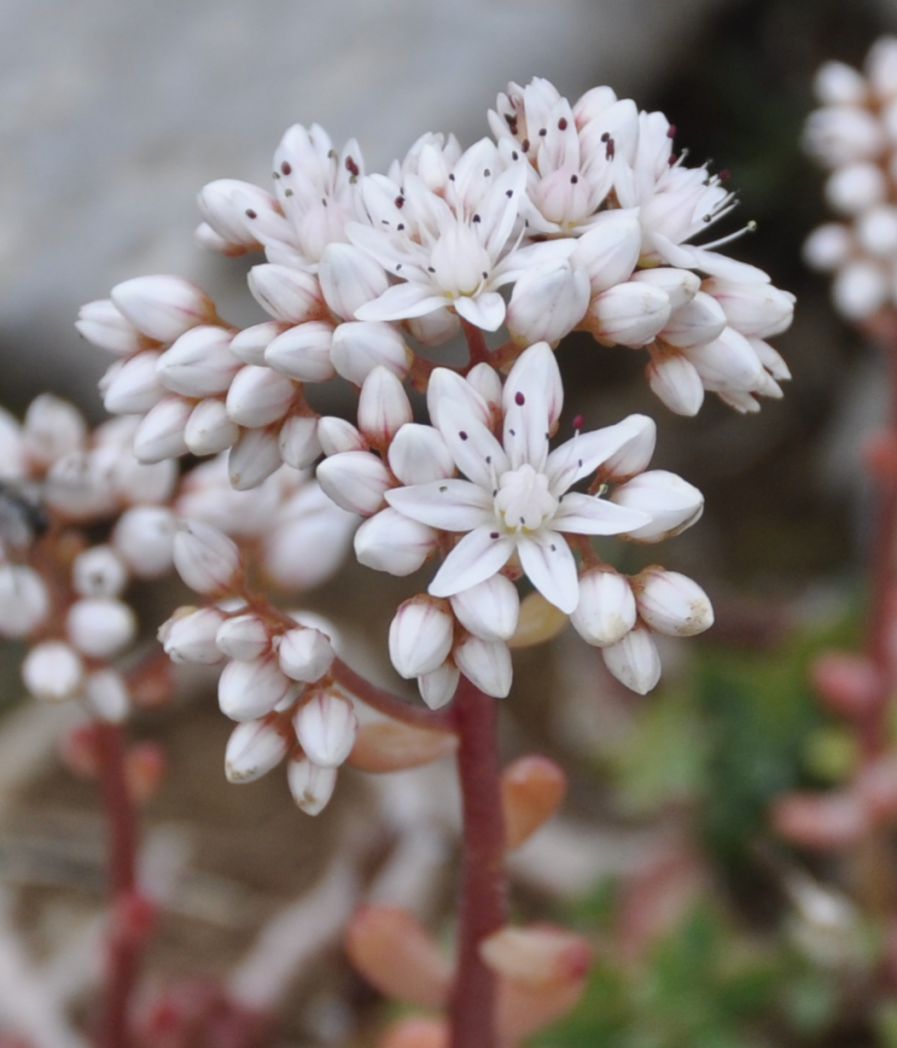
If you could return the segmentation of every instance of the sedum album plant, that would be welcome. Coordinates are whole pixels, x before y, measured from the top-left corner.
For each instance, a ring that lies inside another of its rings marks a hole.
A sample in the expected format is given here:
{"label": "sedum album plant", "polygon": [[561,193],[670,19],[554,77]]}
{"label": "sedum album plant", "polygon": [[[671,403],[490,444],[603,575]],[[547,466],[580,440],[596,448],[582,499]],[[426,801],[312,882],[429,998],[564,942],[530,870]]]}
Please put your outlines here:
{"label": "sedum album plant", "polygon": [[[513,1046],[575,1005],[589,967],[589,944],[559,927],[510,925],[504,857],[551,816],[563,798],[564,772],[544,758],[523,758],[502,771],[498,750],[499,700],[513,692],[512,648],[542,643],[570,622],[621,683],[644,695],[662,676],[655,636],[692,636],[713,624],[711,603],[696,581],[656,564],[631,577],[613,568],[615,543],[660,544],[698,521],[704,498],[686,479],[651,466],[657,427],[649,416],[563,422],[563,408],[577,410],[576,393],[565,392],[557,346],[574,330],[593,336],[597,370],[607,346],[643,352],[649,388],[670,411],[695,416],[709,391],[740,412],[758,412],[761,397],[779,397],[788,368],[767,340],[789,327],[794,297],[774,287],[765,273],[719,252],[740,233],[708,239],[708,230],[735,206],[723,177],[686,163],[670,122],[601,86],[571,104],[545,79],[507,86],[487,115],[491,135],[464,150],[452,135],[426,133],[384,173],[368,173],[357,142],[336,149],[320,126],[289,128],[275,151],[271,191],[229,178],[211,182],[199,193],[199,242],[229,257],[262,252],[247,281],[264,316],[252,327],[235,329],[204,292],[180,276],[160,275],[129,279],[82,309],[76,326],[87,340],[116,357],[100,383],[106,410],[124,417],[87,438],[76,472],[79,486],[108,484],[113,476],[160,478],[149,498],[141,479],[101,506],[112,538],[77,555],[73,603],[110,601],[58,620],[38,544],[7,551],[0,573],[0,628],[34,642],[25,664],[25,682],[39,697],[91,699],[90,673],[72,669],[77,660],[118,657],[132,612],[120,597],[128,572],[175,570],[197,596],[196,605],[175,610],[158,635],[173,662],[219,665],[218,704],[235,725],[224,759],[230,782],[251,782],[282,764],[298,807],[314,816],[327,807],[343,764],[381,773],[456,755],[463,814],[463,858],[455,961],[451,963],[409,913],[379,906],[362,909],[348,931],[348,953],[376,987],[429,1013],[390,1028],[383,1046]],[[408,701],[370,683],[330,622],[274,604],[273,589],[298,592],[333,575],[350,549],[376,586],[379,572],[415,580],[389,624],[389,658],[400,677],[415,682],[421,701]],[[35,439],[70,455],[71,411],[45,403],[6,438],[22,450],[22,477],[53,475],[56,459],[34,456]],[[133,1030],[128,1005],[140,943],[133,934],[111,959],[105,1044],[126,1044]],[[335,383],[358,398],[352,419],[319,414],[317,385]],[[123,776],[113,770],[110,792],[127,852],[134,844]],[[80,515],[51,504],[55,543],[79,531]],[[94,656],[83,641],[116,630],[115,640]],[[210,460],[179,473],[173,461],[187,455]],[[117,885],[120,896],[140,897],[134,876]],[[119,674],[122,718],[127,707],[128,676]],[[18,610],[25,592],[34,611],[26,623]]]}

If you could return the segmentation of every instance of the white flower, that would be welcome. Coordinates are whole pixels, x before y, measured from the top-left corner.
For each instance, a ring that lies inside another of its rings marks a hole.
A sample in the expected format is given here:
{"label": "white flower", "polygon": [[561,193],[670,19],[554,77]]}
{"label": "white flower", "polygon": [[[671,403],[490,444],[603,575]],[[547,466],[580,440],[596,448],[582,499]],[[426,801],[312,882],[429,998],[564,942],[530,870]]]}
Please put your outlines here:
{"label": "white flower", "polygon": [[579,599],[576,563],[563,534],[608,535],[632,531],[648,524],[651,518],[637,509],[625,511],[604,499],[569,490],[576,482],[592,474],[624,446],[654,427],[645,416],[632,416],[613,427],[577,435],[550,453],[548,436],[557,423],[563,396],[559,371],[551,349],[544,342],[529,348],[513,366],[503,389],[503,434],[500,442],[484,422],[490,411],[481,396],[453,372],[438,368],[431,377],[428,400],[432,420],[463,477],[431,481],[385,491],[385,497],[394,510],[438,530],[465,533],[446,558],[430,587],[430,594],[448,598],[495,576],[516,552],[529,581],[552,603],[569,614]]}

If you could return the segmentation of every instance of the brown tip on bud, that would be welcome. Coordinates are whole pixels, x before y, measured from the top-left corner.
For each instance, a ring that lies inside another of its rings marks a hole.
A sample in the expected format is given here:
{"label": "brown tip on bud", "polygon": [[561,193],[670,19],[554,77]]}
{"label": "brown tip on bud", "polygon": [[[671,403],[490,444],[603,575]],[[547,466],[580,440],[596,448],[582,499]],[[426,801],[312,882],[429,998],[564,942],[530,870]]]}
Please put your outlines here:
{"label": "brown tip on bud", "polygon": [[562,803],[566,794],[567,783],[565,774],[559,766],[547,758],[535,754],[517,759],[502,772],[502,798],[507,849],[512,850],[520,846],[554,815]]}
{"label": "brown tip on bud", "polygon": [[65,766],[72,774],[81,779],[92,780],[98,776],[100,763],[96,727],[92,724],[75,727],[59,743],[59,756]]}
{"label": "brown tip on bud", "polygon": [[451,733],[413,727],[393,720],[385,720],[364,725],[360,727],[353,749],[348,759],[349,764],[359,770],[370,773],[384,773],[414,768],[434,762],[453,753],[457,747],[457,737]]}
{"label": "brown tip on bud", "polygon": [[390,1026],[378,1044],[378,1048],[449,1048],[449,1032],[445,1022],[437,1019],[416,1017],[402,1020]]}
{"label": "brown tip on bud", "polygon": [[125,759],[125,775],[129,793],[136,804],[145,804],[155,796],[164,779],[167,766],[164,750],[159,744],[151,742],[143,742],[130,747]]}
{"label": "brown tip on bud", "polygon": [[346,950],[352,965],[384,996],[406,1003],[434,1009],[442,1008],[448,999],[452,978],[451,967],[432,938],[411,913],[398,907],[372,905],[361,908],[350,921],[346,937]]}
{"label": "brown tip on bud", "polygon": [[551,604],[539,592],[532,592],[521,601],[517,630],[508,642],[510,648],[514,649],[527,648],[546,643],[558,635],[567,625],[569,621],[568,616]]}
{"label": "brown tip on bud", "polygon": [[777,832],[794,844],[817,851],[837,851],[853,846],[865,835],[869,823],[868,814],[857,796],[844,792],[825,794],[793,793],[780,799],[773,808],[772,815],[773,824]]}

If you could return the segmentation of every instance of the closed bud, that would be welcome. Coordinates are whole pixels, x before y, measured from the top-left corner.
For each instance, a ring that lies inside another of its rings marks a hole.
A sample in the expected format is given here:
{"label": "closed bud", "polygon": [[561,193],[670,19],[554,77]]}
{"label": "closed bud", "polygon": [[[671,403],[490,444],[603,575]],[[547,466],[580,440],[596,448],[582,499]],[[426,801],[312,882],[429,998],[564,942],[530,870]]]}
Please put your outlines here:
{"label": "closed bud", "polygon": [[889,34],[879,38],[872,46],[867,54],[865,61],[865,71],[873,92],[879,99],[886,100],[897,93],[897,39]]}
{"label": "closed bud", "polygon": [[42,578],[35,570],[25,565],[0,564],[0,636],[7,638],[25,638],[43,624],[49,614],[50,602],[48,591]]}
{"label": "closed bud", "polygon": [[828,167],[835,167],[877,156],[884,145],[884,131],[878,119],[866,110],[853,105],[825,106],[812,112],[807,120],[804,141],[809,152]]}
{"label": "closed bud", "polygon": [[107,723],[119,724],[125,721],[131,708],[131,701],[125,681],[121,674],[111,669],[94,671],[86,679],[84,689],[84,699],[94,716]]}
{"label": "closed bud", "polygon": [[317,766],[327,768],[336,768],[345,762],[352,750],[358,730],[358,721],[351,701],[335,693],[324,691],[315,695],[298,710],[294,717],[293,722],[297,737],[307,757]]}
{"label": "closed bud", "polygon": [[327,456],[331,456],[348,451],[364,451],[368,450],[367,444],[360,432],[353,424],[344,419],[334,416],[324,416],[319,419],[318,428],[318,437],[323,453]]}
{"label": "closed bud", "polygon": [[448,704],[454,696],[460,679],[460,672],[456,665],[451,660],[447,660],[435,669],[420,675],[417,679],[418,690],[424,703],[432,710],[437,710]]}
{"label": "closed bud", "polygon": [[839,168],[830,175],[825,186],[825,194],[827,201],[832,208],[844,215],[853,216],[886,201],[888,190],[887,178],[878,165],[870,162],[857,162]]}
{"label": "closed bud", "polygon": [[645,283],[666,293],[670,301],[671,310],[673,314],[693,299],[700,289],[701,285],[700,278],[691,270],[662,266],[637,271],[632,275],[631,280],[638,283]]}
{"label": "closed bud", "polygon": [[639,694],[645,695],[657,685],[661,674],[661,665],[658,651],[650,631],[643,627],[636,627],[615,643],[602,648],[602,657],[609,672],[624,685]]}
{"label": "closed bud", "polygon": [[561,928],[547,925],[533,925],[528,927],[505,927],[483,939],[480,945],[480,955],[488,967],[495,973],[512,982],[536,987],[581,979],[591,966],[592,950],[585,938]]}
{"label": "closed bud", "polygon": [[402,602],[392,620],[389,631],[389,654],[394,667],[403,678],[410,679],[437,669],[447,658],[452,646],[454,621],[447,602],[420,595]]}
{"label": "closed bud", "polygon": [[597,568],[585,572],[580,578],[580,596],[578,605],[570,617],[571,623],[582,638],[589,644],[601,647],[616,643],[623,639],[635,625],[637,614],[635,599],[627,577],[612,570]]}
{"label": "closed bud", "polygon": [[215,315],[214,302],[196,286],[180,277],[169,275],[154,275],[130,279],[115,286],[111,292],[111,299],[120,312],[143,334],[159,342],[171,343],[195,325],[214,321]]}
{"label": "closed bud", "polygon": [[379,297],[388,288],[388,279],[381,265],[360,249],[348,243],[331,243],[325,248],[320,262],[319,277],[324,298],[330,310],[342,319],[351,320],[361,306]]}
{"label": "closed bud", "polygon": [[620,482],[641,473],[651,461],[656,445],[656,423],[646,415],[632,414],[613,427],[618,436],[619,445],[616,451],[601,464],[596,473],[597,478],[602,481]]}
{"label": "closed bud", "polygon": [[477,687],[486,694],[496,698],[504,698],[509,694],[512,681],[512,664],[508,645],[502,641],[485,641],[473,635],[466,635],[453,649],[452,656],[461,673]]}
{"label": "closed bud", "polygon": [[138,351],[143,343],[141,334],[124,316],[110,299],[90,302],[81,307],[75,326],[78,331],[88,342],[117,356],[127,356]]}
{"label": "closed bud", "polygon": [[689,417],[695,416],[701,408],[704,398],[704,387],[698,371],[683,355],[673,352],[660,352],[652,351],[650,363],[645,367],[650,388],[669,409],[677,414]]}
{"label": "closed bud", "polygon": [[317,629],[300,626],[283,633],[277,651],[281,671],[295,681],[309,683],[319,680],[330,670],[335,655],[330,638],[323,632]]}
{"label": "closed bud", "polygon": [[305,813],[312,816],[320,814],[329,802],[334,791],[337,775],[336,769],[319,767],[306,759],[290,760],[287,773],[288,786],[296,804]]}
{"label": "closed bud", "polygon": [[186,423],[184,431],[184,441],[189,451],[196,456],[214,455],[232,446],[239,437],[239,429],[229,416],[223,401],[215,399],[205,399],[196,404]]}
{"label": "closed bud", "polygon": [[578,239],[571,260],[574,267],[584,270],[589,277],[592,296],[596,295],[629,279],[638,262],[642,241],[642,232],[636,210],[611,210],[599,214],[587,233]]}
{"label": "closed bud", "polygon": [[501,788],[505,835],[505,848],[510,851],[520,846],[554,815],[561,805],[566,794],[567,782],[564,772],[557,764],[545,757],[533,755],[519,758],[505,768],[501,777]]}
{"label": "closed bud", "polygon": [[887,273],[883,267],[875,262],[861,259],[847,264],[838,272],[832,285],[832,296],[836,307],[845,318],[852,321],[860,321],[867,320],[882,308],[888,300],[890,292]]}
{"label": "closed bud", "polygon": [[114,597],[119,595],[127,584],[128,576],[127,569],[121,558],[111,546],[101,545],[88,548],[77,556],[72,566],[72,584],[74,589],[80,596],[91,597]]}
{"label": "closed bud", "polygon": [[174,537],[176,530],[176,518],[169,508],[158,506],[137,506],[125,511],[118,520],[112,535],[112,544],[133,574],[140,578],[155,578],[170,571],[173,561]]}
{"label": "closed bud", "polygon": [[703,512],[704,499],[699,490],[675,474],[662,470],[652,470],[641,474],[617,488],[610,497],[616,504],[650,514],[651,522],[629,533],[627,537],[640,542],[656,542],[678,534],[696,522]]}
{"label": "closed bud", "polygon": [[138,460],[144,463],[153,463],[172,458],[176,458],[186,453],[188,449],[184,438],[184,432],[194,404],[177,396],[169,396],[157,403],[144,417],[135,432],[133,446],[134,453]]}
{"label": "closed bud", "polygon": [[790,380],[792,376],[787,364],[777,350],[761,339],[750,338],[750,344],[764,368],[772,378],[778,382]]}
{"label": "closed bud", "polygon": [[679,348],[698,345],[712,341],[720,336],[726,327],[727,319],[723,307],[712,295],[701,291],[672,313],[660,334],[660,339],[667,344]]}
{"label": "closed bud", "polygon": [[226,590],[234,580],[240,568],[239,550],[234,542],[215,527],[198,520],[183,520],[178,522],[177,530],[174,538],[173,557],[176,570],[186,584],[197,592],[210,593]]}
{"label": "closed bud", "polygon": [[216,643],[217,632],[223,621],[223,613],[215,607],[203,608],[182,607],[158,629],[158,638],[167,656],[175,663],[213,665],[222,661],[223,657]]}
{"label": "closed bud", "polygon": [[519,595],[515,584],[501,574],[496,575],[450,598],[451,605],[457,619],[469,632],[486,641],[507,641],[513,636],[517,628],[520,605]]}
{"label": "closed bud", "polygon": [[378,366],[384,366],[402,379],[407,374],[413,361],[413,355],[400,333],[392,324],[381,322],[358,322],[341,323],[333,333],[331,353],[332,365],[343,378],[360,386],[371,371]]}
{"label": "closed bud", "polygon": [[763,370],[757,355],[746,338],[731,327],[726,327],[720,336],[708,343],[683,348],[683,352],[699,373],[706,387],[722,392],[750,392],[762,382]]}
{"label": "closed bud", "polygon": [[455,752],[458,744],[457,736],[452,733],[415,727],[395,720],[382,720],[361,725],[348,762],[354,768],[369,773],[386,773],[419,767],[436,761]]}
{"label": "closed bud", "polygon": [[337,505],[349,512],[368,517],[384,506],[384,494],[392,485],[390,474],[378,457],[371,453],[362,451],[346,451],[326,458],[317,466],[316,477],[322,489]]}
{"label": "closed bud", "polygon": [[389,447],[388,458],[390,469],[403,484],[412,485],[445,478],[452,476],[455,470],[454,462],[446,444],[440,433],[433,427],[409,422],[399,429]]}
{"label": "closed bud", "polygon": [[290,696],[295,686],[280,670],[276,659],[270,657],[251,661],[231,661],[226,665],[219,678],[218,689],[219,709],[229,718],[236,721],[250,721],[271,713],[282,701]]}
{"label": "closed bud", "polygon": [[562,260],[553,269],[525,271],[515,284],[507,311],[506,324],[511,335],[519,344],[528,345],[542,340],[555,344],[577,326],[585,314],[589,304],[590,294],[589,278],[584,270],[576,268],[568,260]]}
{"label": "closed bud", "polygon": [[230,347],[232,353],[245,364],[260,365],[265,365],[265,355],[268,345],[281,334],[288,329],[288,325],[275,321],[267,321],[244,329],[238,332],[233,336]]}
{"label": "closed bud", "polygon": [[240,360],[230,351],[231,333],[225,328],[209,325],[199,325],[178,338],[160,357],[157,366],[158,377],[167,389],[191,398],[211,396],[225,392],[240,366]]}
{"label": "closed bud", "polygon": [[318,279],[308,273],[282,265],[270,263],[253,266],[248,275],[249,289],[260,305],[277,320],[296,325],[321,317],[324,307],[319,295]]}
{"label": "closed bud", "polygon": [[218,652],[229,658],[241,661],[251,661],[261,658],[271,648],[271,638],[268,627],[260,617],[251,613],[244,613],[220,621],[215,637],[215,642]]}
{"label": "closed bud", "polygon": [[646,568],[632,582],[640,617],[656,632],[672,636],[692,636],[703,632],[714,623],[714,612],[706,594],[693,580],[682,574],[657,567]]}
{"label": "closed bud", "polygon": [[194,238],[201,247],[208,249],[229,257],[238,257],[245,253],[248,249],[238,244],[231,243],[221,236],[206,222],[202,222],[194,228]]}
{"label": "closed bud", "polygon": [[443,307],[423,316],[406,319],[403,324],[414,339],[423,346],[434,347],[442,345],[458,335],[461,328],[459,316],[453,311]]}
{"label": "closed bud", "polygon": [[246,364],[234,377],[229,387],[225,403],[228,415],[236,424],[250,428],[259,428],[281,419],[288,412],[296,393],[296,388],[291,380],[267,367]]}
{"label": "closed bud", "polygon": [[247,249],[258,247],[256,236],[247,219],[247,209],[259,212],[274,210],[276,202],[272,196],[251,183],[230,179],[218,179],[206,184],[199,193],[197,200],[200,212],[208,225],[224,241],[228,244]]}
{"label": "closed bud", "polygon": [[141,414],[147,412],[167,394],[157,372],[157,363],[161,356],[158,351],[147,350],[138,353],[126,361],[114,363],[100,380],[99,387],[104,407],[110,414]]}
{"label": "closed bud", "polygon": [[358,518],[337,507],[313,481],[303,484],[290,499],[286,511],[276,527],[266,538],[263,552],[265,572],[281,587],[295,591],[310,589],[328,580],[341,566],[351,547],[352,535],[358,523]]}
{"label": "closed bud", "polygon": [[247,429],[243,433],[228,453],[228,474],[231,485],[236,491],[246,491],[258,486],[282,465],[280,446],[277,434],[267,429]]}
{"label": "closed bud", "polygon": [[867,84],[865,79],[857,70],[842,62],[830,60],[823,63],[817,71],[813,79],[813,91],[821,103],[828,105],[861,105],[865,102],[867,94]]}
{"label": "closed bud", "polygon": [[322,452],[318,436],[318,417],[313,415],[293,415],[285,420],[278,433],[278,445],[281,459],[288,465],[299,470],[307,468],[315,462]]}
{"label": "closed bud", "polygon": [[45,641],[31,648],[22,665],[22,678],[29,693],[36,698],[52,702],[64,701],[73,697],[80,691],[84,677],[84,669],[81,657],[71,646],[61,641]]}
{"label": "closed bud", "polygon": [[403,425],[412,421],[413,415],[411,405],[401,381],[393,372],[381,365],[369,372],[362,385],[358,405],[358,424],[361,431],[371,444],[382,447],[388,444]]}
{"label": "closed bud", "polygon": [[[501,378],[495,368],[485,362],[481,362],[470,369],[465,378],[466,383],[474,389],[482,398],[489,408],[497,412],[501,410],[503,399],[503,386]],[[557,421],[557,389],[549,400],[549,408],[553,423]],[[543,363],[542,368],[546,381],[554,381],[553,369],[545,368]]]}
{"label": "closed bud", "polygon": [[253,720],[238,724],[230,735],[225,751],[225,774],[228,781],[234,784],[252,782],[262,777],[279,764],[289,752],[289,742],[285,733],[280,730],[274,722],[263,720]]}
{"label": "closed bud", "polygon": [[832,272],[844,264],[850,256],[853,246],[853,240],[849,228],[845,225],[837,223],[827,223],[814,230],[803,244],[803,259],[811,268],[824,272]]}
{"label": "closed bud", "polygon": [[639,348],[652,341],[666,324],[670,316],[670,300],[665,292],[644,283],[629,282],[616,285],[594,298],[589,309],[589,328],[598,340],[609,345],[622,345],[632,348]]}
{"label": "closed bud", "polygon": [[856,223],[856,234],[860,246],[872,255],[885,260],[892,258],[897,254],[897,208],[890,204],[871,208],[859,216]]}
{"label": "closed bud", "polygon": [[409,518],[388,506],[363,522],[356,532],[354,538],[355,555],[359,562],[367,567],[401,577],[410,575],[421,567],[438,542],[438,533],[433,529]]}
{"label": "closed bud", "polygon": [[335,376],[335,372],[331,359],[331,346],[333,339],[333,328],[331,324],[321,321],[311,321],[287,329],[272,340],[265,351],[264,360],[269,367],[282,374],[298,381],[311,382],[323,382]]}
{"label": "closed bud", "polygon": [[130,606],[114,598],[80,598],[69,609],[66,620],[67,633],[72,644],[83,654],[93,658],[106,659],[118,654],[135,638],[137,627],[136,618]]}
{"label": "closed bud", "polygon": [[[790,326],[793,316],[795,298],[793,294],[781,290],[766,282],[739,282],[713,278],[704,282],[704,291],[713,296],[724,312],[728,323],[746,337],[767,338],[780,333]],[[897,220],[895,220],[895,238],[897,238]]]}

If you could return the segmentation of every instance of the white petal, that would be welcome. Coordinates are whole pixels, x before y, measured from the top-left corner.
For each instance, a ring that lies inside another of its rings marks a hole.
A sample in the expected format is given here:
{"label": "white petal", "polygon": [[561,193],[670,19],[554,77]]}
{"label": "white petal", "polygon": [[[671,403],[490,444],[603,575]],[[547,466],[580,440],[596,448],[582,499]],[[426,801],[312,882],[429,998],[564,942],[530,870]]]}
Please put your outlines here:
{"label": "white petal", "polygon": [[553,493],[557,495],[566,490],[578,480],[591,474],[649,425],[653,427],[653,422],[644,415],[631,415],[615,425],[583,433],[579,433],[552,451],[548,458],[546,470]]}
{"label": "white petal", "polygon": [[[385,496],[388,503],[405,516],[434,528],[449,531],[466,532],[487,524],[491,520],[492,498],[484,489],[468,481],[460,479],[445,479],[388,491]],[[639,524],[646,523],[649,518],[645,517]]]}
{"label": "white petal", "polygon": [[523,570],[534,586],[549,602],[568,614],[575,610],[579,597],[579,587],[575,560],[565,540],[558,533],[547,531],[518,539],[518,550]]}
{"label": "white petal", "polygon": [[622,507],[617,506],[607,500],[571,491],[563,497],[559,508],[550,524],[550,528],[555,531],[589,535],[610,535],[623,533],[648,523],[652,520],[648,514],[633,510],[620,511]]}
{"label": "white petal", "polygon": [[469,412],[466,405],[448,401],[440,406],[437,426],[446,443],[452,456],[460,471],[473,482],[489,490],[496,486],[495,479],[508,469],[508,458],[502,446],[487,427]]}
{"label": "white petal", "polygon": [[514,539],[502,535],[490,526],[481,526],[465,535],[449,554],[429,586],[429,592],[435,596],[448,597],[478,584],[499,571],[511,557],[515,547]]}
{"label": "white petal", "polygon": [[444,296],[434,294],[430,287],[414,283],[403,283],[390,288],[375,300],[364,305],[356,313],[357,319],[364,321],[391,321],[422,316],[441,308],[447,304]]}
{"label": "white petal", "polygon": [[527,462],[540,471],[544,468],[548,450],[548,437],[561,412],[563,404],[563,390],[560,373],[554,353],[545,341],[528,348],[515,363],[508,376],[502,396],[504,414],[503,443],[514,469]]}
{"label": "white petal", "polygon": [[474,297],[462,295],[452,301],[456,312],[467,321],[483,331],[495,331],[500,327],[505,317],[506,308],[504,300],[498,292],[483,292]]}

